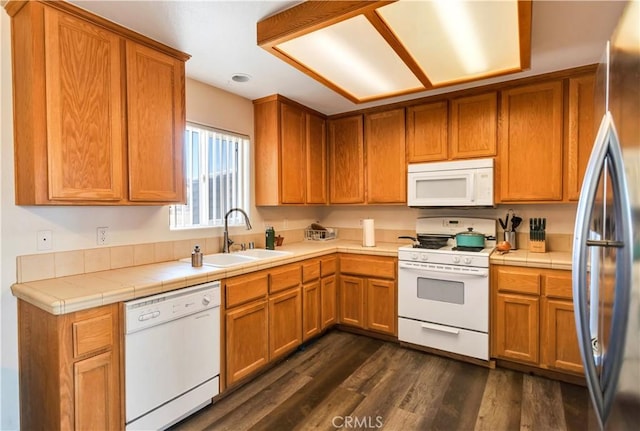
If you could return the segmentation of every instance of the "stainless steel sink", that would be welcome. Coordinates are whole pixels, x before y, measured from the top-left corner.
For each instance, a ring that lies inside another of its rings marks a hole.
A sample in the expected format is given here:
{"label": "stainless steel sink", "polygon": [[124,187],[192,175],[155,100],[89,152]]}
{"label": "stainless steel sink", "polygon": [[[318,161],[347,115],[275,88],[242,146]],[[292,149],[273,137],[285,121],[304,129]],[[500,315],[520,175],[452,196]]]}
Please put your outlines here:
{"label": "stainless steel sink", "polygon": [[268,258],[279,257],[292,254],[292,252],[286,251],[280,251],[264,249],[249,249],[247,250],[241,251],[233,253],[235,255],[239,255],[253,257],[259,259],[264,259]]}
{"label": "stainless steel sink", "polygon": [[[252,249],[231,253],[218,253],[206,255],[203,256],[203,265],[215,267],[224,268],[255,262],[266,259],[293,254],[287,251],[279,251],[263,249]],[[191,262],[191,258],[180,259],[183,262]]]}

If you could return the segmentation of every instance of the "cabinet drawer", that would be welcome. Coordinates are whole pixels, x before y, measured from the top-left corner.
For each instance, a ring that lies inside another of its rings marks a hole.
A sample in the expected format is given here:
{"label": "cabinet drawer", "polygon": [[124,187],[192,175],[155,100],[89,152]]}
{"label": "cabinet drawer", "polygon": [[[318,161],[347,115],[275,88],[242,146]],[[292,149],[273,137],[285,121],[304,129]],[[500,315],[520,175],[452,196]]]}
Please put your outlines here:
{"label": "cabinet drawer", "polygon": [[318,279],[320,276],[320,260],[311,260],[313,261],[304,262],[302,265],[302,282],[305,283]]}
{"label": "cabinet drawer", "polygon": [[252,300],[266,297],[268,289],[268,278],[267,273],[261,271],[261,273],[242,276],[230,279],[225,282],[226,288],[226,307],[229,308],[245,303]]}
{"label": "cabinet drawer", "polygon": [[340,258],[340,272],[344,274],[351,274],[379,278],[395,279],[395,260],[391,258],[368,256],[342,255]]}
{"label": "cabinet drawer", "polygon": [[550,275],[544,276],[544,295],[548,297],[562,298],[572,300],[572,283],[571,272],[567,271],[567,274]]}
{"label": "cabinet drawer", "polygon": [[289,288],[298,286],[301,282],[301,266],[298,264],[284,266],[275,270],[271,271],[270,276],[269,293],[281,291]]}
{"label": "cabinet drawer", "polygon": [[337,269],[337,258],[334,256],[330,257],[321,259],[321,276],[323,277],[336,273]]}
{"label": "cabinet drawer", "polygon": [[72,323],[73,349],[74,357],[79,357],[89,353],[97,351],[111,347],[113,340],[113,332],[112,334],[113,323],[111,314],[108,314]]}
{"label": "cabinet drawer", "polygon": [[540,272],[518,269],[498,268],[496,272],[497,274],[497,281],[498,291],[503,292],[514,292],[539,295],[540,293]]}

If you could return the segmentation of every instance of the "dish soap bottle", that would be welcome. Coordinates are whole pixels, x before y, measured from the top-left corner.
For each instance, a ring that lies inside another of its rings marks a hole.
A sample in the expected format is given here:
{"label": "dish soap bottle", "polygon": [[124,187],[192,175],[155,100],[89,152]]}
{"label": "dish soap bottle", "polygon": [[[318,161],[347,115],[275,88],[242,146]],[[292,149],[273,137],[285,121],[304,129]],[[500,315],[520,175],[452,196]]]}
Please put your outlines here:
{"label": "dish soap bottle", "polygon": [[275,248],[275,232],[274,227],[270,226],[266,228],[265,237],[265,248],[269,250],[274,250]]}
{"label": "dish soap bottle", "polygon": [[201,267],[203,264],[203,254],[200,249],[199,245],[195,245],[194,249],[191,256],[191,261],[192,267]]}

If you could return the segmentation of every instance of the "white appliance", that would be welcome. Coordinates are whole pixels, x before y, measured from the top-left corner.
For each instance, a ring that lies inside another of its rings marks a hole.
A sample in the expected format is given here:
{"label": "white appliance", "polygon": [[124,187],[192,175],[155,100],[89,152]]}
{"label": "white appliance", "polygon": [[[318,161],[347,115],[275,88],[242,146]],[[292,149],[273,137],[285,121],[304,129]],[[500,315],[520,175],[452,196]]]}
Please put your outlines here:
{"label": "white appliance", "polygon": [[[423,240],[431,235],[437,238],[451,236],[444,244],[436,244],[439,248],[422,248],[418,245],[400,247],[398,251],[398,336],[401,341],[489,361],[489,257],[495,247],[496,223],[494,219],[425,217],[417,219],[416,227],[417,233]],[[485,234],[485,248],[471,249],[461,249],[455,245],[455,235],[472,227],[475,232]],[[430,241],[421,241],[431,247]]]}
{"label": "white appliance", "polygon": [[640,131],[638,127],[640,114],[640,3],[636,1],[627,4],[625,11],[598,67],[595,92],[595,110],[599,128],[585,174],[577,210],[573,254],[573,292],[576,326],[586,380],[600,429],[613,430],[637,430],[640,423]]}
{"label": "white appliance", "polygon": [[408,192],[407,201],[409,207],[460,207],[493,206],[494,172],[494,158],[481,159],[413,164],[408,165]]}
{"label": "white appliance", "polygon": [[131,301],[125,303],[125,386],[126,410],[125,421],[127,430],[157,430],[166,428],[210,403],[213,397],[219,393],[220,355],[220,282],[216,281]]}

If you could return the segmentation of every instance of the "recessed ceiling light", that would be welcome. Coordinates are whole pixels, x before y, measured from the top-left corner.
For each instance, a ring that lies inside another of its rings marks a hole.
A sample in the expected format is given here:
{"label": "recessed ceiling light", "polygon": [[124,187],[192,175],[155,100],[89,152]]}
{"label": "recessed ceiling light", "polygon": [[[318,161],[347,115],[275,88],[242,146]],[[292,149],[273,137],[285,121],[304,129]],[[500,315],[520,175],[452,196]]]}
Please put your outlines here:
{"label": "recessed ceiling light", "polygon": [[231,78],[234,82],[243,83],[248,82],[251,78],[251,76],[247,74],[241,73],[237,73],[231,76],[233,77]]}

